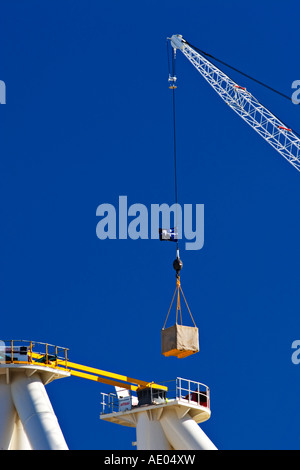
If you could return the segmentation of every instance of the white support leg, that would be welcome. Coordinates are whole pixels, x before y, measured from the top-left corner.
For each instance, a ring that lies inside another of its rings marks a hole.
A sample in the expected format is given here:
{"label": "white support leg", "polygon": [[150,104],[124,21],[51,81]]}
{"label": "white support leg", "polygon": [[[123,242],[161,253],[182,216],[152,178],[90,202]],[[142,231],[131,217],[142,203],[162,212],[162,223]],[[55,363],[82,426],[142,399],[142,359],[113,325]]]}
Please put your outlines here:
{"label": "white support leg", "polygon": [[9,446],[12,436],[14,428],[16,414],[14,404],[11,396],[10,385],[11,384],[7,384],[7,380],[5,375],[1,375],[0,378],[0,450],[7,450]]}
{"label": "white support leg", "polygon": [[61,430],[44,386],[38,374],[36,373],[29,377],[22,373],[18,374],[14,374],[11,384],[11,391],[14,404],[32,448],[35,450],[67,450],[68,448]]}
{"label": "white support leg", "polygon": [[32,448],[25,432],[21,421],[18,415],[16,415],[16,420],[12,437],[9,448],[9,450],[32,450]]}
{"label": "white support leg", "polygon": [[168,440],[175,450],[217,450],[215,446],[198,425],[190,416],[188,413],[182,418],[178,418],[177,412],[173,409],[165,409],[160,420],[161,425]]}
{"label": "white support leg", "polygon": [[171,450],[172,448],[169,443],[163,431],[161,424],[159,420],[155,419],[156,417],[151,415],[151,411],[139,412],[137,418],[136,430],[137,444],[137,450]]}

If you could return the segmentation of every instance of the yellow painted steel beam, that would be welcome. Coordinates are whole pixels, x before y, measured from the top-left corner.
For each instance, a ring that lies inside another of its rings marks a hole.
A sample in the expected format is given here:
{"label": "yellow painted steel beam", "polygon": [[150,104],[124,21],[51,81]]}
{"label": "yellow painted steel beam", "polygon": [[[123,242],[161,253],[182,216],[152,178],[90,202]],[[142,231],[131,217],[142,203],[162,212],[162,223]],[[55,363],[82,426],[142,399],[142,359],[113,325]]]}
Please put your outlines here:
{"label": "yellow painted steel beam", "polygon": [[[152,386],[152,388],[157,388],[167,390],[167,387],[151,382],[150,383],[139,379],[135,379],[127,376],[110,372],[87,366],[82,365],[68,361],[68,366],[71,370],[72,375],[73,370],[71,369],[76,369],[85,372],[111,378],[116,380],[120,380],[129,383],[135,384],[139,386],[138,388],[148,387]],[[64,361],[59,360],[57,364],[64,364]]]}
{"label": "yellow painted steel beam", "polygon": [[148,382],[128,377],[128,376],[123,375],[105,371],[87,366],[82,365],[71,362],[68,361],[68,368],[81,370],[82,371],[91,373],[106,377],[131,383],[146,387],[148,384]]}
{"label": "yellow painted steel beam", "polygon": [[110,385],[119,387],[133,391],[136,391],[139,387],[128,383],[120,382],[103,378],[98,376],[86,373],[73,370],[70,371],[70,372],[72,376],[75,376],[94,381],[104,383]]}
{"label": "yellow painted steel beam", "polygon": [[[136,391],[137,389],[151,387],[157,389],[161,389],[167,391],[168,389],[167,387],[157,384],[136,379],[123,375],[110,372],[87,366],[82,365],[61,359],[57,359],[51,363],[53,364],[43,364],[49,366],[63,370],[70,370],[71,375],[95,381],[106,383],[115,386],[119,386],[131,390]],[[47,355],[32,352],[31,355],[32,359],[39,359]],[[104,378],[98,376],[100,376],[106,377]]]}

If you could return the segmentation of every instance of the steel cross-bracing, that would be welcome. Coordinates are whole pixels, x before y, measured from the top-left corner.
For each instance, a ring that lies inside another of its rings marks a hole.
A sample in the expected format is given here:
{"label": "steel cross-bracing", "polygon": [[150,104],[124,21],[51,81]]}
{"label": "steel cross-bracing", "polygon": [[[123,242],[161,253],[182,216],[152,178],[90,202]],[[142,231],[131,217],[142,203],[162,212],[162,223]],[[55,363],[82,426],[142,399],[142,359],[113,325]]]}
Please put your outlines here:
{"label": "steel cross-bracing", "polygon": [[244,88],[240,86],[198,52],[193,49],[180,35],[173,35],[171,39],[171,43],[174,49],[179,49],[226,103],[245,121],[287,160],[300,172],[300,139],[288,127],[266,108],[250,93]]}

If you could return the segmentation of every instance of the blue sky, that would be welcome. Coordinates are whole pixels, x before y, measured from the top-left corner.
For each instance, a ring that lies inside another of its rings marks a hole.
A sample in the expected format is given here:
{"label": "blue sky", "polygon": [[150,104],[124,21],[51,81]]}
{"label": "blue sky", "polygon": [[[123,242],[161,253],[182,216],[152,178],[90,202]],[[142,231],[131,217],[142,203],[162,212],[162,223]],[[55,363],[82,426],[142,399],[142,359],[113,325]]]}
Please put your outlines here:
{"label": "blue sky", "polygon": [[[76,0],[28,1],[2,2],[0,20],[0,79],[6,83],[6,105],[1,107],[0,207],[1,227],[0,307],[2,322],[1,337],[41,341],[68,347],[72,361],[151,381],[169,380],[180,376],[208,384],[211,390],[212,418],[201,426],[219,449],[300,449],[299,415],[300,369],[291,361],[291,342],[300,338],[299,311],[299,232],[300,174],[226,106],[182,54],[178,54],[176,102],[177,120],[178,194],[180,204],[205,204],[205,245],[200,251],[180,251],[183,262],[182,286],[200,333],[200,353],[182,360],[162,357],[160,351],[160,334],[176,284],[172,263],[175,256],[175,245],[154,240],[99,240],[96,235],[96,208],[104,202],[117,206],[120,195],[126,195],[130,204],[174,203],[174,182],[171,92],[168,88],[166,37],[179,33],[195,45],[290,96],[292,82],[299,78],[298,56],[299,4],[295,1],[253,1],[247,5],[235,0],[210,2],[198,1],[105,2]],[[51,383],[47,389],[70,449],[132,449],[136,431],[99,421],[101,385],[74,377]],[[300,132],[300,118],[298,106],[223,68],[232,78],[246,88],[291,127]]]}

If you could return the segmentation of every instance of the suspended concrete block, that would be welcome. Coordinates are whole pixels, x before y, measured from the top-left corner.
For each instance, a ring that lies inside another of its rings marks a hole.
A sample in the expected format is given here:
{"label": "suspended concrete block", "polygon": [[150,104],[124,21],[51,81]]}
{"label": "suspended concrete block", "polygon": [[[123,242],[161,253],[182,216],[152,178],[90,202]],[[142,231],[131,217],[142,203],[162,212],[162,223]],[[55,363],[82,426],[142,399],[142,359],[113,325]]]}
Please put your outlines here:
{"label": "suspended concrete block", "polygon": [[184,358],[195,353],[199,352],[199,332],[197,327],[193,327],[181,325],[176,323],[176,324],[166,329],[161,330],[161,354],[167,357],[172,356],[179,358]]}

